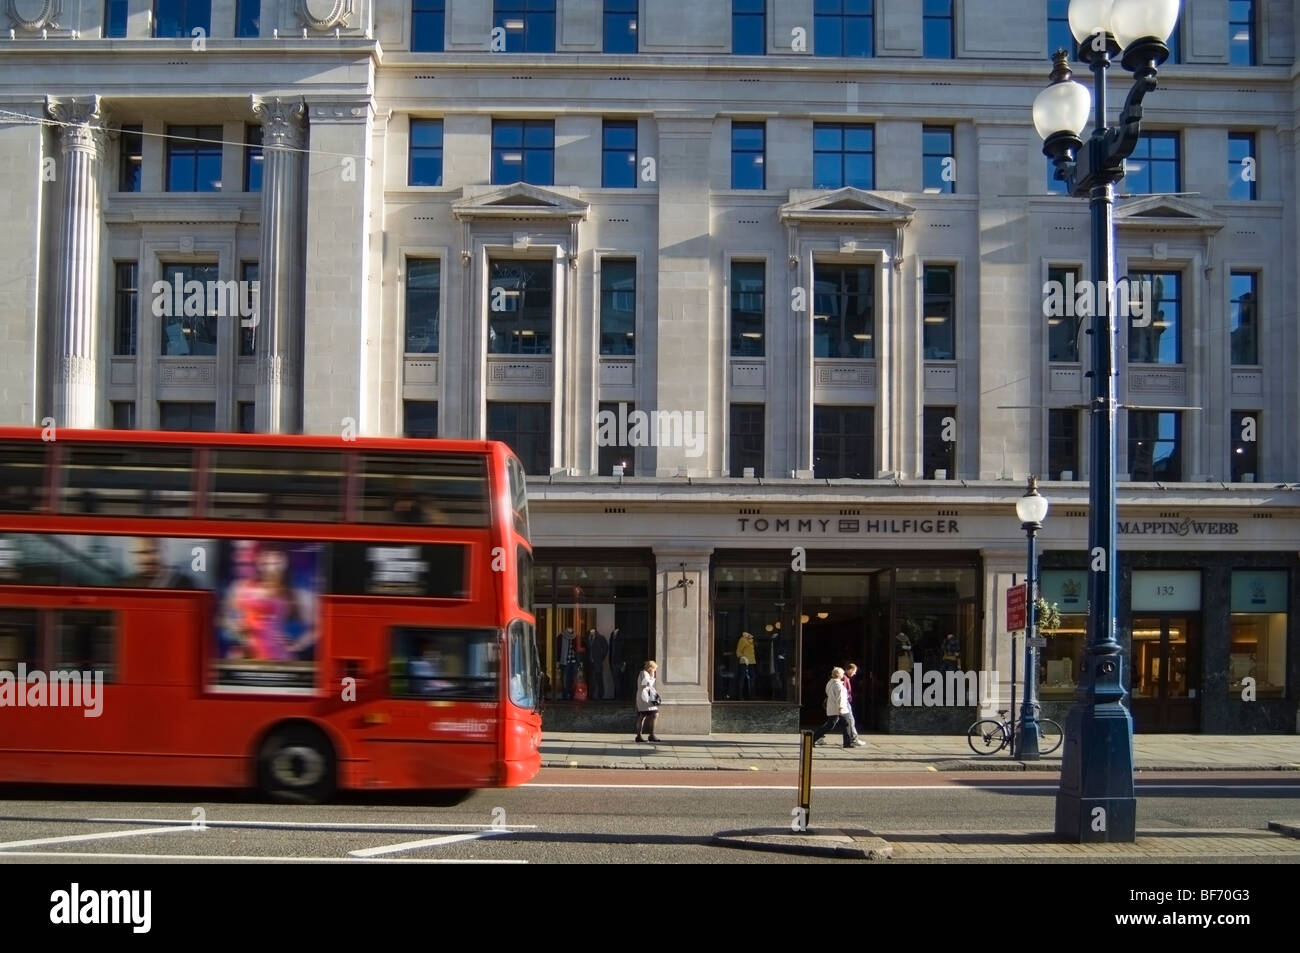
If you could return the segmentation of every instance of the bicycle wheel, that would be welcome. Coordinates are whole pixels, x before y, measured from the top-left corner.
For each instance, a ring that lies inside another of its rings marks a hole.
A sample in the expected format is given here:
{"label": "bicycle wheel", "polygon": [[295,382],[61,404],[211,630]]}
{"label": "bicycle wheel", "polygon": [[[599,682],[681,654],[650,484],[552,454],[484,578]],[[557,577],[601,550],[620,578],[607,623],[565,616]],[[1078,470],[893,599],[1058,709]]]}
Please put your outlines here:
{"label": "bicycle wheel", "polygon": [[1002,749],[1007,741],[1007,736],[1004,731],[1003,723],[993,719],[984,719],[976,722],[968,729],[967,738],[969,745],[976,755],[991,755]]}
{"label": "bicycle wheel", "polygon": [[1039,719],[1039,748],[1040,754],[1050,754],[1056,751],[1061,745],[1063,741],[1063,732],[1061,726],[1052,719]]}

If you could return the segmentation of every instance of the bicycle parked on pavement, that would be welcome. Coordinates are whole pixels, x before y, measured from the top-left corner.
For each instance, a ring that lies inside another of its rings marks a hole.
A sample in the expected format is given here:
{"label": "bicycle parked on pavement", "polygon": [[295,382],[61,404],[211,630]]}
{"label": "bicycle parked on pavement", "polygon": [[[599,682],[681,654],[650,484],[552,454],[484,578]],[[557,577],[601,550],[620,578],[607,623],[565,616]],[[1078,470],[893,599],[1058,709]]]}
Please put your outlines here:
{"label": "bicycle parked on pavement", "polygon": [[[1012,744],[1019,722],[1011,718],[996,719],[989,718],[978,720],[968,728],[967,739],[972,750],[978,755],[992,755]],[[1050,754],[1059,748],[1063,740],[1063,733],[1060,725],[1051,719],[1041,718],[1038,720],[1039,732],[1039,754]],[[1008,710],[998,710],[998,716],[1008,716]]]}

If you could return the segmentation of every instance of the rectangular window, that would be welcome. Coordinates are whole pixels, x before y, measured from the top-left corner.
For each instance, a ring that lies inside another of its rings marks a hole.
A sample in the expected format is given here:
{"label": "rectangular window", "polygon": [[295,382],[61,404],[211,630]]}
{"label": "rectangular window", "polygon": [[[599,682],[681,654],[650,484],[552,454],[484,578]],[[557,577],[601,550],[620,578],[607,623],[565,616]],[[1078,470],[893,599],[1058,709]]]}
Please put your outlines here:
{"label": "rectangular window", "polygon": [[835,124],[819,123],[814,125],[814,151],[813,189],[837,189],[848,186],[864,189],[874,189],[874,126],[862,124]]}
{"label": "rectangular window", "polygon": [[730,477],[742,478],[746,468],[752,468],[754,477],[764,477],[765,441],[765,406],[761,404],[737,404],[730,405],[729,453]]}
{"label": "rectangular window", "polygon": [[329,522],[341,520],[345,469],[344,454],[335,452],[274,449],[249,450],[220,448],[212,451],[207,502],[207,517],[216,519]]}
{"label": "rectangular window", "polygon": [[[260,309],[260,283],[259,276],[260,270],[258,262],[241,262],[240,267],[241,281],[248,292],[241,291],[241,307],[244,302],[256,302],[251,315],[241,315],[238,325],[238,357],[250,357],[255,355],[257,316]],[[258,289],[257,294],[253,294],[253,288]]]}
{"label": "rectangular window", "polygon": [[929,58],[953,59],[955,49],[953,0],[923,0],[923,56]]}
{"label": "rectangular window", "polygon": [[432,401],[404,400],[403,405],[403,437],[410,438],[436,439],[438,435],[438,402]]}
{"label": "rectangular window", "polygon": [[876,281],[876,267],[871,265],[834,265],[814,263],[814,312],[813,316],[814,352],[816,357],[874,359],[874,309]]}
{"label": "rectangular window", "polygon": [[874,17],[874,0],[814,0],[814,53],[818,56],[843,57],[869,57],[873,55]]}
{"label": "rectangular window", "polygon": [[1230,335],[1231,364],[1236,365],[1259,365],[1258,329],[1257,274],[1248,272],[1232,272],[1230,278],[1231,308]]}
{"label": "rectangular window", "polygon": [[114,268],[114,356],[133,356],[137,353],[139,300],[138,287],[138,262],[116,262]]}
{"label": "rectangular window", "polygon": [[25,664],[27,671],[44,669],[38,612],[32,609],[1,608],[0,613],[0,672],[11,673],[16,679],[20,664]]}
{"label": "rectangular window", "polygon": [[127,37],[128,17],[128,0],[107,0],[105,7],[105,15],[104,38],[123,38]]}
{"label": "rectangular window", "polygon": [[1242,697],[1246,678],[1254,679],[1253,686],[1256,697],[1284,697],[1286,681],[1286,650],[1289,602],[1289,573],[1285,570],[1235,570],[1231,574],[1230,650],[1228,672],[1228,694],[1238,699]]}
{"label": "rectangular window", "polygon": [[928,407],[924,408],[923,427],[923,479],[957,479],[956,460],[957,408],[949,407]]}
{"label": "rectangular window", "polygon": [[38,442],[34,444],[10,444],[0,447],[0,510],[8,512],[43,512],[47,505],[45,446]]}
{"label": "rectangular window", "polygon": [[441,265],[440,259],[427,259],[409,258],[406,262],[406,310],[404,351],[408,354],[438,354],[440,345],[439,336]]}
{"label": "rectangular window", "polygon": [[236,420],[237,432],[244,433],[256,433],[256,406],[254,401],[238,401],[236,405]]}
{"label": "rectangular window", "polygon": [[159,430],[168,431],[211,432],[215,431],[215,404],[208,402],[159,402]]}
{"label": "rectangular window", "polygon": [[[1078,291],[1081,286],[1081,272],[1078,268],[1062,267],[1050,267],[1048,274],[1049,288],[1046,299],[1053,304],[1048,310],[1061,313],[1047,313],[1049,354],[1049,361],[1059,363],[1076,363],[1080,361],[1079,348],[1079,336],[1084,315],[1079,312]],[[1054,303],[1059,300],[1059,309]]]}
{"label": "rectangular window", "polygon": [[600,354],[605,355],[631,355],[636,353],[635,340],[637,292],[636,287],[636,260],[603,258],[600,261]]}
{"label": "rectangular window", "polygon": [[443,52],[445,48],[445,0],[413,0],[412,11],[412,29],[411,52]]}
{"label": "rectangular window", "polygon": [[260,26],[261,0],[236,0],[236,37],[245,38],[255,38],[260,36]]}
{"label": "rectangular window", "polygon": [[260,192],[262,187],[262,179],[264,164],[263,141],[263,126],[250,124],[245,127],[246,131],[244,151],[244,192]]}
{"label": "rectangular window", "polygon": [[222,127],[217,125],[203,126],[167,126],[167,192],[219,192],[222,187]]}
{"label": "rectangular window", "polygon": [[1086,652],[1087,607],[1087,573],[1070,570],[1041,570],[1039,580],[1039,594],[1046,602],[1057,605],[1060,616],[1060,626],[1040,651],[1038,670],[1040,694],[1044,698],[1067,699],[1074,696]]}
{"label": "rectangular window", "polygon": [[604,0],[604,52],[611,54],[634,54],[638,52],[638,0]]}
{"label": "rectangular window", "polygon": [[765,0],[732,0],[732,42],[734,55],[764,55],[766,51]]}
{"label": "rectangular window", "polygon": [[814,406],[814,477],[818,479],[871,479],[875,476],[872,464],[874,441],[874,407]]}
{"label": "rectangular window", "polygon": [[602,186],[608,188],[637,188],[637,124],[635,120],[625,121],[605,120],[603,124],[602,147]]}
{"label": "rectangular window", "polygon": [[111,401],[112,428],[125,430],[135,429],[136,415],[136,406],[134,401]]}
{"label": "rectangular window", "polygon": [[63,513],[108,516],[149,516],[175,518],[190,516],[194,495],[195,456],[192,450],[164,447],[73,445],[66,449],[61,473],[60,508]]}
{"label": "rectangular window", "polygon": [[925,360],[955,360],[955,268],[948,266],[925,266],[923,270],[924,292],[923,321],[923,347]]}
{"label": "rectangular window", "polygon": [[1176,272],[1133,272],[1129,277],[1130,313],[1137,317],[1140,311],[1145,312],[1145,303],[1149,297],[1152,314],[1142,313],[1141,318],[1146,323],[1141,327],[1134,321],[1130,321],[1128,363],[1167,364],[1178,364],[1182,362],[1181,345],[1182,333],[1181,310],[1181,275]]}
{"label": "rectangular window", "polygon": [[[168,286],[160,302],[156,302],[153,310],[162,312],[161,355],[216,355],[218,325],[221,319],[214,313],[218,308],[208,306],[210,299],[215,299],[215,283],[218,277],[218,264],[164,263],[162,267],[162,279]],[[204,303],[203,314],[188,314],[193,309],[185,307],[186,301],[201,294]]]}
{"label": "rectangular window", "polygon": [[613,476],[613,467],[621,464],[624,468],[623,475],[628,477],[635,476],[635,447],[620,442],[625,432],[619,419],[631,420],[636,406],[629,402],[600,402],[598,409],[597,446],[597,475],[604,477]]}
{"label": "rectangular window", "polygon": [[1050,409],[1048,420],[1048,471],[1050,480],[1081,480],[1082,476],[1080,465],[1080,444],[1079,411],[1072,409]]}
{"label": "rectangular window", "polygon": [[1050,60],[1059,48],[1068,51],[1071,63],[1076,59],[1077,45],[1069,25],[1068,14],[1069,0],[1047,0],[1047,28],[1048,38],[1047,55]]}
{"label": "rectangular window", "polygon": [[493,354],[550,355],[552,351],[554,261],[546,260],[492,260],[489,267],[489,336],[488,351]]}
{"label": "rectangular window", "polygon": [[1240,201],[1251,201],[1257,198],[1256,183],[1258,175],[1258,164],[1254,133],[1246,132],[1230,132],[1228,136],[1228,191],[1230,199]]}
{"label": "rectangular window", "polygon": [[409,125],[410,137],[408,165],[408,186],[441,186],[443,182],[443,121],[439,119],[423,119],[411,118]]}
{"label": "rectangular window", "polygon": [[732,357],[762,357],[765,353],[765,263],[733,261],[731,265],[730,288],[730,333]]}
{"label": "rectangular window", "polygon": [[556,0],[495,0],[493,26],[504,31],[505,51],[511,53],[555,53]]}
{"label": "rectangular window", "polygon": [[115,614],[105,610],[57,610],[53,613],[55,632],[55,655],[51,669],[63,672],[102,673],[103,683],[116,682]]}
{"label": "rectangular window", "polygon": [[[800,680],[796,675],[799,650],[795,641],[799,626],[796,590],[798,572],[768,564],[732,564],[719,567],[714,584],[714,701],[796,703]],[[804,611],[819,597],[804,589]],[[802,638],[809,639],[811,634],[805,626]],[[873,583],[873,597],[880,591]],[[827,614],[832,625],[836,616]],[[821,695],[820,684],[815,689]]]}
{"label": "rectangular window", "polygon": [[926,193],[955,193],[955,166],[954,133],[952,127],[941,127],[925,126],[923,130],[923,188]]}
{"label": "rectangular window", "polygon": [[119,139],[119,168],[118,187],[119,191],[132,193],[141,191],[143,137],[141,124],[123,125]]}
{"label": "rectangular window", "polygon": [[1140,137],[1133,153],[1125,162],[1125,176],[1122,181],[1125,194],[1131,195],[1146,194],[1173,194],[1181,191],[1180,148],[1178,133],[1151,133]]}
{"label": "rectangular window", "polygon": [[1258,478],[1260,423],[1260,412],[1255,410],[1232,412],[1230,429],[1231,451],[1230,469],[1231,483],[1255,482]]}
{"label": "rectangular window", "polygon": [[[482,456],[387,453],[362,454],[358,520],[369,523],[417,522],[480,527],[487,527],[489,497],[487,481],[486,459]],[[408,432],[409,437],[423,436]]]}
{"label": "rectangular window", "polygon": [[554,184],[554,122],[549,120],[494,120],[492,131],[492,184],[499,185],[521,182],[537,185],[549,186]]}
{"label": "rectangular window", "polygon": [[753,123],[733,122],[731,127],[732,165],[732,189],[765,190],[765,124],[761,122]]}
{"label": "rectangular window", "polygon": [[1228,0],[1229,61],[1231,65],[1246,66],[1255,65],[1257,57],[1256,44],[1256,5],[1254,0]]}
{"label": "rectangular window", "polygon": [[1128,457],[1130,479],[1139,482],[1178,482],[1182,480],[1181,414],[1174,412],[1149,411],[1128,411]]}
{"label": "rectangular window", "polygon": [[396,698],[426,698],[495,701],[498,683],[499,649],[495,630],[460,629],[399,626],[391,628],[390,696]]}
{"label": "rectangular window", "polygon": [[549,475],[551,466],[551,405],[547,403],[520,403],[488,402],[486,439],[504,441],[521,461],[528,475]]}
{"label": "rectangular window", "polygon": [[155,0],[153,14],[154,36],[160,38],[176,38],[193,39],[193,29],[202,29],[204,35],[211,36],[211,0]]}

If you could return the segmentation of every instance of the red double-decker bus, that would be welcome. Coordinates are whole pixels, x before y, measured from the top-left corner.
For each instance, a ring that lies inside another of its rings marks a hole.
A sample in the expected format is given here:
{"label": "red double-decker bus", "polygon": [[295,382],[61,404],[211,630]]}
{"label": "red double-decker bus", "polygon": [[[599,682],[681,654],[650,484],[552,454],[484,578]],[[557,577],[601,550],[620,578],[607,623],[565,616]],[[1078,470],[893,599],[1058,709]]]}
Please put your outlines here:
{"label": "red double-decker bus", "polygon": [[320,801],[338,789],[467,789],[526,783],[540,769],[540,672],[534,638],[527,500],[523,467],[504,444],[492,442],[0,428],[0,782],[258,787],[279,800]]}

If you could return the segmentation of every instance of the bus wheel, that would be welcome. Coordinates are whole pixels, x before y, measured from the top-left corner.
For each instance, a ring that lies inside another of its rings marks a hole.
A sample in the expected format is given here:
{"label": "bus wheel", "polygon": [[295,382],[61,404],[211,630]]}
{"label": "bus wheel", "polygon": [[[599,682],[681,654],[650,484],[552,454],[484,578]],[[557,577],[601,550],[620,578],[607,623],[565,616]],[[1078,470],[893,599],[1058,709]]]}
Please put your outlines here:
{"label": "bus wheel", "polygon": [[305,803],[321,803],[334,793],[336,781],[335,756],[329,740],[317,729],[309,726],[295,725],[275,729],[263,743],[258,762],[259,788],[271,799],[284,802]]}

